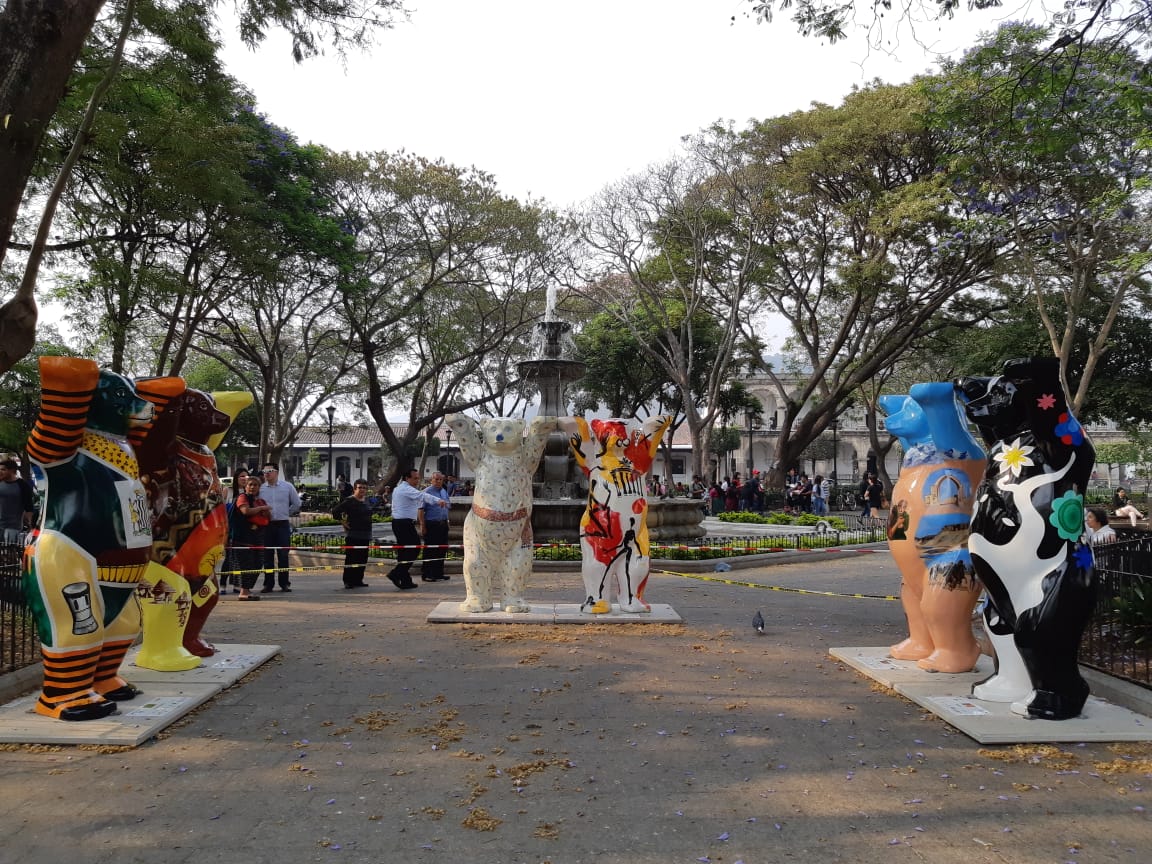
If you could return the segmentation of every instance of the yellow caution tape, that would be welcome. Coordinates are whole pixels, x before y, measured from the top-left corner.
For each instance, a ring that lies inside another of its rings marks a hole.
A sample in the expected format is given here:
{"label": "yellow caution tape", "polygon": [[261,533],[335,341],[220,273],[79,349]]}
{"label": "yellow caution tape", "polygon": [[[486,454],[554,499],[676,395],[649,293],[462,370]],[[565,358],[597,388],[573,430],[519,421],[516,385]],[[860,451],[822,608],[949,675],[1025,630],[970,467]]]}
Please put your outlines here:
{"label": "yellow caution tape", "polygon": [[830,597],[858,599],[870,599],[890,601],[898,601],[900,597],[891,595],[876,595],[860,593],[844,593],[825,591],[818,591],[791,587],[768,585],[752,582],[701,574],[685,573],[663,569],[659,570],[653,569],[651,572],[678,576],[689,579],[708,582],[797,594]]}

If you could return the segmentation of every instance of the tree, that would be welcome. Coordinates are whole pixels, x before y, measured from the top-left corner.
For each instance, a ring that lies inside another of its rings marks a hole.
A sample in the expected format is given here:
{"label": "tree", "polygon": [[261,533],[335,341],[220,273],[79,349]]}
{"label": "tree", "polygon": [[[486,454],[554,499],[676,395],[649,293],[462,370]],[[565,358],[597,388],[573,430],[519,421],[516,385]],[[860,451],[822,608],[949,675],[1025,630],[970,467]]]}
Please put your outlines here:
{"label": "tree", "polygon": [[1120,478],[1122,482],[1124,478],[1123,466],[1137,463],[1140,459],[1140,447],[1132,441],[1117,441],[1115,442],[1100,442],[1095,445],[1095,452],[1096,464],[1106,466],[1107,473],[1106,478],[1111,486],[1112,467],[1117,466],[1121,467]]}
{"label": "tree", "polygon": [[[865,30],[871,46],[889,51],[893,33],[906,24],[914,33],[920,23],[916,14],[924,14],[930,19],[951,19],[962,4],[957,0],[928,0],[899,6],[891,21],[884,20],[892,10],[892,0],[865,0],[861,3],[818,0],[746,0],[752,6],[751,13],[759,22],[772,22],[777,11],[794,10],[792,20],[803,35],[827,39],[830,44],[848,38],[851,23]],[[1065,49],[1072,51],[1095,39],[1115,43],[1131,41],[1146,33],[1152,25],[1152,8],[1143,0],[1084,0],[1055,6],[1048,20],[1060,32],[1048,49],[1049,56]],[[983,10],[1002,7],[1002,0],[968,0],[968,10]]]}
{"label": "tree", "polygon": [[[574,293],[629,331],[642,351],[678,391],[694,449],[693,474],[703,475],[707,432],[716,420],[720,393],[729,380],[738,346],[745,340],[745,325],[761,282],[763,239],[770,226],[760,202],[767,192],[764,175],[723,129],[713,129],[687,140],[684,155],[607,187],[578,217],[585,252],[585,285],[573,289]],[[715,348],[701,352],[697,342],[711,339]]]}
{"label": "tree", "polygon": [[1152,277],[1152,216],[1146,192],[1152,161],[1152,144],[1147,133],[1147,105],[1152,99],[1152,75],[1141,57],[1126,47],[1087,43],[1075,54],[1049,55],[1049,29],[1007,24],[958,63],[945,63],[937,84],[930,88],[932,123],[952,140],[950,167],[955,189],[969,213],[985,218],[1015,250],[1004,277],[1018,280],[1032,296],[1052,352],[1060,361],[1062,384],[1074,413],[1080,414],[1087,403],[1090,386],[1110,346],[1110,333],[1124,310],[1129,293]]}
{"label": "tree", "polygon": [[[355,241],[356,265],[341,276],[341,315],[357,353],[367,408],[397,462],[396,471],[411,444],[448,413],[480,405],[492,396],[479,379],[509,374],[492,370],[490,361],[515,362],[516,343],[527,342],[532,324],[540,318],[559,222],[549,211],[500,195],[490,174],[402,154],[375,153],[343,158],[339,163],[339,199],[343,223]],[[387,414],[399,406],[409,415],[405,432],[398,434]],[[384,479],[394,485],[394,473]]]}
{"label": "tree", "polygon": [[[251,158],[258,145],[252,128],[241,122],[239,106],[248,101],[231,79],[221,73],[215,59],[215,45],[195,22],[183,22],[178,38],[137,45],[105,99],[68,192],[63,197],[58,229],[66,235],[66,262],[82,264],[81,276],[67,274],[60,293],[72,312],[73,325],[101,341],[88,350],[105,353],[111,368],[156,374],[179,373],[197,327],[220,297],[240,283],[244,264],[251,270],[265,265],[260,259],[247,259],[254,216],[267,212],[267,199],[247,182]],[[88,98],[90,83],[83,69],[100,67],[104,53],[100,41],[85,53],[83,67],[62,106],[48,144],[64,149],[76,113]],[[143,363],[128,355],[133,346],[149,341]]]}
{"label": "tree", "polygon": [[[728,454],[738,449],[741,443],[741,432],[738,427],[726,426],[714,426],[709,433],[708,444],[708,452],[715,455],[717,469],[715,474],[726,476],[729,469],[729,461]],[[702,476],[709,472],[701,473],[697,472]]]}
{"label": "tree", "polygon": [[900,86],[875,85],[848,96],[839,107],[824,106],[752,124],[740,137],[741,147],[773,178],[761,207],[772,212],[772,229],[763,241],[765,296],[771,307],[791,325],[788,370],[801,379],[800,387],[791,386],[769,366],[764,372],[775,385],[784,412],[776,442],[776,465],[767,482],[782,486],[784,471],[816,440],[860,388],[897,362],[919,338],[951,321],[974,321],[960,298],[992,273],[1002,242],[985,229],[983,221],[961,211],[940,172],[948,153],[948,138],[926,126],[924,82]]}
{"label": "tree", "polygon": [[[0,206],[0,268],[3,264],[17,215],[42,140],[61,99],[77,57],[104,4],[101,0],[22,0],[0,6],[0,69],[6,70],[0,80]],[[241,37],[249,46],[261,42],[270,27],[280,27],[291,33],[293,54],[299,60],[316,53],[322,41],[330,39],[337,49],[367,44],[374,33],[391,25],[393,15],[402,8],[397,0],[286,0],[272,4],[257,0],[242,0],[238,5]],[[8,342],[36,323],[31,281],[26,279],[17,295],[0,308],[0,331]],[[216,5],[210,0],[153,0],[139,3],[142,16],[163,10],[172,12],[169,20],[178,23]],[[18,357],[4,357],[0,374]]]}
{"label": "tree", "polygon": [[310,477],[320,475],[323,469],[323,461],[315,448],[310,448],[307,452],[302,464],[301,469],[302,474]]}
{"label": "tree", "polygon": [[632,331],[619,326],[617,317],[607,313],[599,313],[586,322],[574,338],[576,349],[575,358],[586,365],[585,374],[576,385],[579,394],[575,401],[576,411],[595,411],[603,405],[613,417],[629,417],[654,404],[667,384],[663,371],[641,347]]}

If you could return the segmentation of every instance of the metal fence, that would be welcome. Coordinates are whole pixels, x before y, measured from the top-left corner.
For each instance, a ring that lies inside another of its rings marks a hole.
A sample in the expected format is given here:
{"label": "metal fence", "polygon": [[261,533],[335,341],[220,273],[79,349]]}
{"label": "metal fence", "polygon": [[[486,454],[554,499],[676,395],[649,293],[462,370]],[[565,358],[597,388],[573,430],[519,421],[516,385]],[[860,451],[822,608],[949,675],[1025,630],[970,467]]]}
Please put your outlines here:
{"label": "metal fence", "polygon": [[1082,664],[1152,689],[1152,537],[1144,536],[1095,547],[1096,567],[1099,585],[1094,613],[1081,644],[1080,659]]}
{"label": "metal fence", "polygon": [[0,675],[37,663],[40,658],[40,649],[32,617],[25,600],[22,584],[21,562],[24,546],[20,544],[0,544]]}

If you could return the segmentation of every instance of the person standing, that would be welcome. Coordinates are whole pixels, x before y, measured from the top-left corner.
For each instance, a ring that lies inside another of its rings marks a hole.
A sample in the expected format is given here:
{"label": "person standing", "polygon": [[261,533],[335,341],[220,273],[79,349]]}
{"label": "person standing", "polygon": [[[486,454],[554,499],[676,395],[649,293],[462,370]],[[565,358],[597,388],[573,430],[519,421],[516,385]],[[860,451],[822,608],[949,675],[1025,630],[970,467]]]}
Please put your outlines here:
{"label": "person standing", "polygon": [[264,481],[258,492],[270,508],[270,521],[265,532],[265,569],[262,593],[271,593],[278,581],[281,592],[291,592],[288,566],[291,537],[290,517],[298,515],[301,509],[301,499],[294,486],[287,481],[280,479],[278,463],[268,461],[263,467]]}
{"label": "person standing", "polygon": [[883,512],[884,487],[877,475],[869,475],[868,485],[866,492],[866,500],[870,518],[877,519],[882,518]]}
{"label": "person standing", "polygon": [[241,584],[240,571],[236,557],[233,553],[233,538],[239,533],[245,522],[244,515],[236,509],[236,502],[245,491],[250,474],[246,467],[236,469],[226,505],[228,517],[228,529],[226,549],[225,564],[220,576],[220,594],[224,595],[230,580],[233,587],[233,593],[239,593]]}
{"label": "person standing", "polygon": [[270,520],[271,509],[260,495],[262,480],[257,476],[248,476],[245,482],[244,489],[233,502],[233,514],[237,514],[235,519],[229,521],[233,528],[232,542],[234,567],[237,572],[233,573],[234,585],[240,585],[239,601],[256,601],[261,597],[251,594],[264,561],[263,547],[266,541],[266,530]]}
{"label": "person standing", "polygon": [[4,459],[0,464],[0,526],[3,542],[11,544],[22,544],[24,535],[31,527],[33,507],[33,491],[31,485],[19,475],[17,463],[12,459]]}
{"label": "person standing", "polygon": [[828,503],[829,485],[822,475],[817,474],[814,479],[812,491],[812,512],[816,515],[828,515]]}
{"label": "person standing", "polygon": [[366,480],[358,479],[351,487],[351,494],[340,501],[332,511],[332,516],[341,520],[346,532],[346,543],[343,581],[345,589],[367,587],[364,577],[372,538],[372,514],[367,502],[368,485]]}
{"label": "person standing", "polygon": [[421,491],[418,487],[420,472],[416,469],[409,469],[403,473],[401,481],[392,493],[392,526],[396,541],[401,548],[396,550],[397,564],[387,576],[400,590],[411,590],[417,587],[410,575],[411,565],[420,555],[421,538],[417,528],[417,517],[420,506],[426,502],[436,506],[447,508],[447,501]]}
{"label": "person standing", "polygon": [[431,484],[422,491],[447,503],[445,507],[424,502],[418,512],[418,528],[426,547],[425,551],[421,579],[426,582],[445,581],[451,578],[444,573],[445,548],[433,548],[446,546],[448,542],[450,502],[450,495],[445,485],[445,476],[437,471],[431,476]]}
{"label": "person standing", "polygon": [[1093,545],[1114,542],[1118,539],[1115,530],[1110,526],[1107,514],[1104,508],[1092,507],[1086,509],[1085,516],[1086,530],[1082,538],[1083,542]]}

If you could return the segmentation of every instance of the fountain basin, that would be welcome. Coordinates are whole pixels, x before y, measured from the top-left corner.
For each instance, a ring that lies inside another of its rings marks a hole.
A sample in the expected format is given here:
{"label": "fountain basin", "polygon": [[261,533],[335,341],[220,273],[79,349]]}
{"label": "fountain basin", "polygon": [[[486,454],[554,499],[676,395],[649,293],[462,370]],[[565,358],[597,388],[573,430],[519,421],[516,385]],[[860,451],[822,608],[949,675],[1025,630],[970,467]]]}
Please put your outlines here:
{"label": "fountain basin", "polygon": [[[701,501],[689,498],[648,498],[648,527],[650,540],[694,540],[705,536]],[[554,540],[573,543],[579,542],[579,524],[586,507],[586,499],[533,500],[532,525],[535,542],[540,543]],[[472,497],[453,497],[449,513],[449,542],[457,543],[462,540],[464,520],[471,508]]]}

